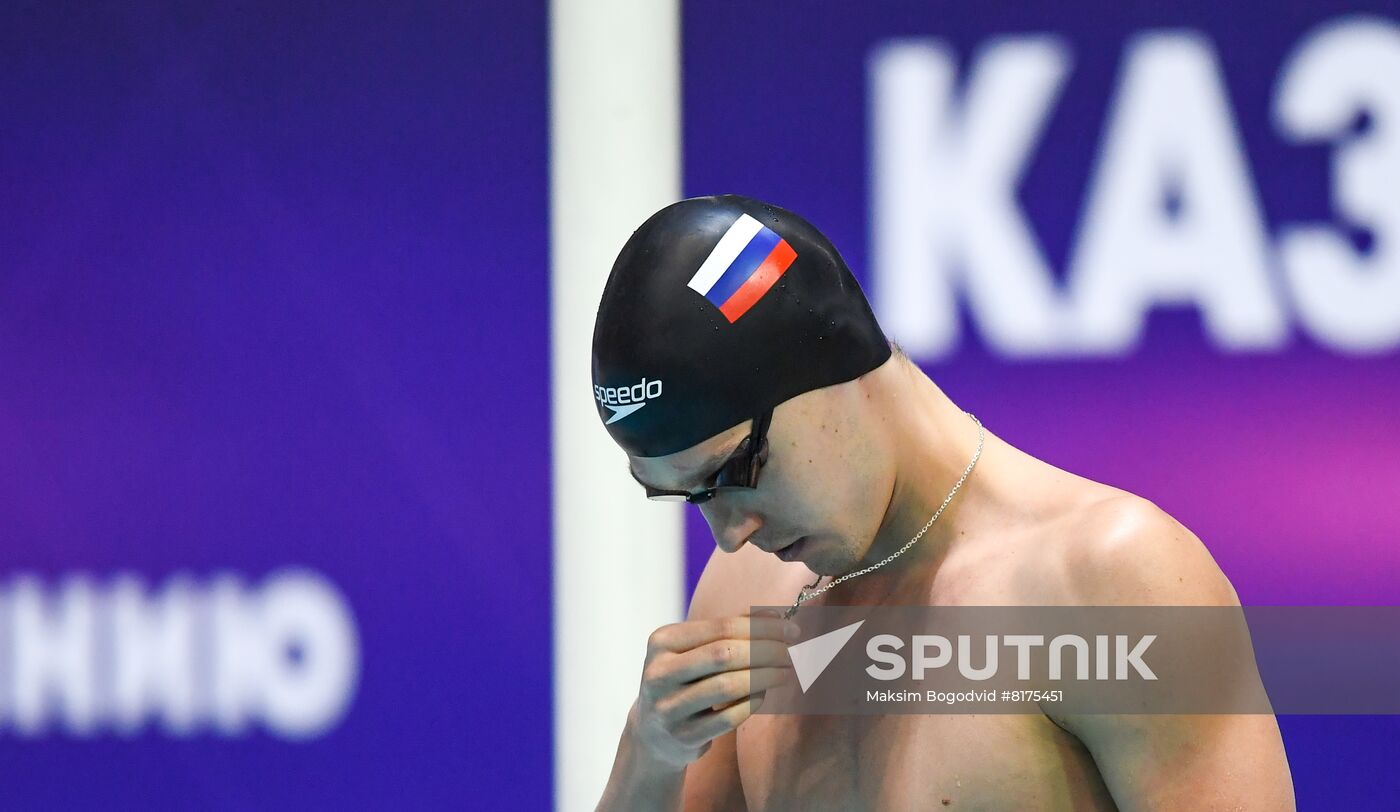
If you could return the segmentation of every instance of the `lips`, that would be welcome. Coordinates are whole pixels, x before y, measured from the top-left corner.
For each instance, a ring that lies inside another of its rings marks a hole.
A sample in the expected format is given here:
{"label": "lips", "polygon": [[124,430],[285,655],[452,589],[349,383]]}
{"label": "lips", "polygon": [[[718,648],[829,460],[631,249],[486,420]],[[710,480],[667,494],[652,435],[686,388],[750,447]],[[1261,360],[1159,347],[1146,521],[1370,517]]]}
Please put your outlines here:
{"label": "lips", "polygon": [[804,545],[805,538],[804,536],[786,547],[776,551],[775,553],[781,560],[789,562],[795,560],[800,554]]}

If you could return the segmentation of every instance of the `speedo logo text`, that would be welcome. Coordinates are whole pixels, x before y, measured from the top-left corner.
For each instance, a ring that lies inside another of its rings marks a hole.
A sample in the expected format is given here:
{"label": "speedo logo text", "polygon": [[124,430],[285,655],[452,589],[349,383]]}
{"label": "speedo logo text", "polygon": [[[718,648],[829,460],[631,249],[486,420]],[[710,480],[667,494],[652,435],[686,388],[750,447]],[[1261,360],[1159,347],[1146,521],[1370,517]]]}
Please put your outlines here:
{"label": "speedo logo text", "polygon": [[605,424],[611,424],[628,416],[645,406],[647,401],[660,397],[662,393],[663,385],[661,380],[649,380],[643,377],[639,383],[630,386],[614,387],[594,386],[595,399],[601,404],[614,412]]}

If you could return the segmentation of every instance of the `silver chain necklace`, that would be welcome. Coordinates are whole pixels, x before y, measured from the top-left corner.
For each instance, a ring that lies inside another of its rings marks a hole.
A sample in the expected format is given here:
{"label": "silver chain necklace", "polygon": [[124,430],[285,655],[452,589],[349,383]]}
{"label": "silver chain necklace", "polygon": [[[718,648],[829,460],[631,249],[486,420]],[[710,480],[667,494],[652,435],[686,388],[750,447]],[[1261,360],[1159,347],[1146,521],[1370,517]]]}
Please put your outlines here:
{"label": "silver chain necklace", "polygon": [[784,619],[790,619],[795,615],[802,603],[818,596],[845,581],[868,573],[883,566],[898,557],[919,541],[939,517],[969,476],[979,459],[982,452],[985,436],[984,427],[974,414],[964,411],[978,425],[978,442],[976,450],[969,464],[937,510],[919,532],[897,551],[877,563],[856,571],[841,576],[820,589],[812,591],[824,576],[819,575],[813,583],[802,588],[795,602],[784,614]]}

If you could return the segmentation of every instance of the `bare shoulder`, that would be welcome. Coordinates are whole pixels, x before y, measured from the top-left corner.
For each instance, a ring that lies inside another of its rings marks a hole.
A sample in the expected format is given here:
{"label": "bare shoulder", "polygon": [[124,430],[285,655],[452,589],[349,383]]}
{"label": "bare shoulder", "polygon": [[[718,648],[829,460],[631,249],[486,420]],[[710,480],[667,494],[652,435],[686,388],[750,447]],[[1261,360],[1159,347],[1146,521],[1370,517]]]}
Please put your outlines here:
{"label": "bare shoulder", "polygon": [[1050,579],[1048,596],[1065,605],[1238,605],[1238,596],[1201,539],[1179,521],[1148,499],[1123,491],[1115,491],[1067,515],[1048,544],[1040,546],[1036,564]]}

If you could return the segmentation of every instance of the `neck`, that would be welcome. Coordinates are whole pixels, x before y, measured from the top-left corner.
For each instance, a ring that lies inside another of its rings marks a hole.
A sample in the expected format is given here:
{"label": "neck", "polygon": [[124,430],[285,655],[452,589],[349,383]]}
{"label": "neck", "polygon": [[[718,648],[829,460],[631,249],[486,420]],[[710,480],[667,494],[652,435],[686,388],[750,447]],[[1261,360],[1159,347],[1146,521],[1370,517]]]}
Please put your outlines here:
{"label": "neck", "polygon": [[[896,460],[896,473],[884,518],[866,555],[854,570],[880,562],[906,545],[934,515],[965,472],[978,447],[978,424],[952,401],[932,381],[911,365],[889,382],[882,395],[888,399],[890,449]],[[921,581],[930,579],[960,533],[960,507],[974,497],[979,488],[979,474],[984,474],[985,462],[981,458],[941,514],[915,544],[887,566],[891,571],[883,577],[858,578],[852,582],[869,581],[857,588],[887,595],[910,579]],[[983,457],[992,439],[989,433],[984,444]]]}

